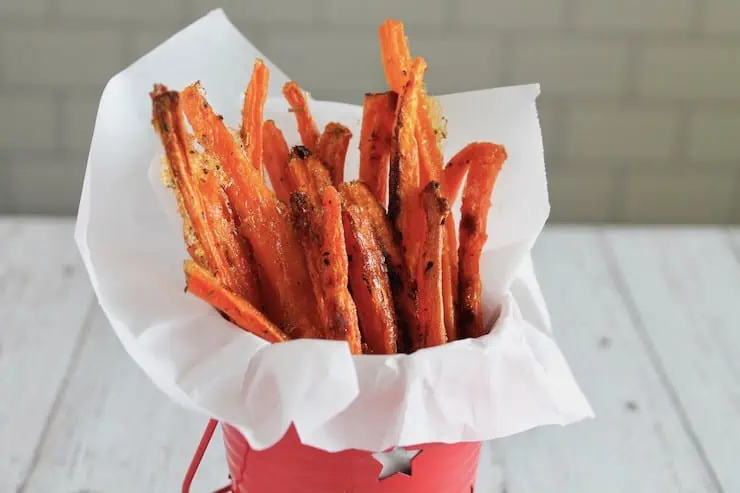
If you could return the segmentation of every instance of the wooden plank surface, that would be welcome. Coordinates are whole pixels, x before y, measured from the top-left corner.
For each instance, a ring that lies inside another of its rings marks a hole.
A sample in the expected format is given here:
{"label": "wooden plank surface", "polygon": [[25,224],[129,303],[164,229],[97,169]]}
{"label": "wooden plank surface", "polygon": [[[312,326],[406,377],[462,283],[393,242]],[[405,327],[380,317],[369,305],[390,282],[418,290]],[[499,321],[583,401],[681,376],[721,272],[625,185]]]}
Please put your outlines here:
{"label": "wooden plank surface", "polygon": [[[46,439],[40,449],[38,464],[29,479],[26,493],[71,492],[83,491],[113,493],[156,493],[180,491],[180,485],[207,419],[173,403],[155,387],[124,351],[100,309],[96,307],[91,316],[86,338],[66,391],[51,422]],[[217,434],[193,486],[193,493],[213,491],[227,483],[227,473],[221,436]]]}
{"label": "wooden plank surface", "polygon": [[678,415],[649,354],[644,347],[610,271],[596,229],[548,229],[534,249],[535,266],[551,312],[556,337],[584,391],[594,407],[596,419],[566,428],[543,428],[502,440],[491,446],[498,449],[498,463],[484,466],[504,470],[503,485],[481,491],[504,491],[522,493],[564,492],[603,493],[710,492],[718,491],[704,465]]}
{"label": "wooden plank surface", "polygon": [[740,269],[727,232],[717,229],[691,230],[613,230],[606,234],[630,301],[647,346],[656,355],[671,392],[675,395],[676,404],[695,434],[694,439],[710,464],[724,491],[728,493],[740,491],[740,325]]}
{"label": "wooden plank surface", "polygon": [[23,221],[3,219],[0,223],[0,492],[10,492],[21,486],[28,472],[33,466],[37,444],[44,436],[48,419],[66,382],[65,376],[76,351],[83,323],[92,301],[92,293],[73,241],[70,221]]}

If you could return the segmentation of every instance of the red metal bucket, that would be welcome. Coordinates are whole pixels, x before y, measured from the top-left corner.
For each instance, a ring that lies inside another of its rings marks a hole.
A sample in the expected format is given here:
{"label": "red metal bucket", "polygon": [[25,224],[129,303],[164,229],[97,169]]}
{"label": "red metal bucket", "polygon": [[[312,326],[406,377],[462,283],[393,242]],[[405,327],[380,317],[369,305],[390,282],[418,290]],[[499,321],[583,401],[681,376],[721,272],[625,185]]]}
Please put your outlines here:
{"label": "red metal bucket", "polygon": [[[383,465],[369,452],[350,450],[332,453],[302,444],[294,428],[290,428],[284,437],[272,447],[261,451],[252,450],[243,435],[234,427],[223,424],[222,429],[232,484],[218,491],[240,493],[473,493],[480,452],[480,443],[440,444],[426,444],[405,448],[410,451],[419,451],[411,460],[409,473],[400,472],[379,480]],[[187,493],[196,469],[214,430],[216,422],[212,421],[206,431],[183,484],[183,492]]]}

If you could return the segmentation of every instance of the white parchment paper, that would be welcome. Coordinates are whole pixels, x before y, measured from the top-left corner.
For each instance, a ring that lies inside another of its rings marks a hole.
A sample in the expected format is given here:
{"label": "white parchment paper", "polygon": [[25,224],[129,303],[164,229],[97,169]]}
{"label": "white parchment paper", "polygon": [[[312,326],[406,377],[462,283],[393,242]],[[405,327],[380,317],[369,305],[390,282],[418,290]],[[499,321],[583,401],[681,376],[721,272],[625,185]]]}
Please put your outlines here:
{"label": "white parchment paper", "polygon": [[[345,343],[302,339],[272,346],[230,324],[205,303],[183,292],[182,260],[187,257],[173,197],[158,181],[159,142],[150,124],[151,111],[148,93],[156,81],[177,89],[200,79],[213,106],[233,125],[238,124],[241,101],[255,58],[262,55],[235,29],[221,11],[213,11],[161,45],[109,81],[101,98],[79,209],[76,239],[100,303],[127,352],[163,391],[183,405],[240,427],[254,448],[270,447],[294,423],[304,443],[330,451],[352,448],[377,451],[393,446],[435,442],[477,441],[501,437],[546,424],[566,424],[591,416],[591,410],[549,332],[549,318],[528,255],[549,213],[542,144],[535,103],[540,88],[535,85],[455,94],[440,97],[448,123],[447,158],[470,141],[486,140],[505,144],[509,157],[495,187],[488,225],[489,235],[481,265],[488,309],[502,305],[502,313],[491,334],[479,339],[458,341],[410,355],[351,356]],[[362,108],[331,102],[312,102],[312,109],[320,127],[332,119],[350,126],[355,136],[348,159],[347,179],[357,177],[357,144]],[[292,144],[299,143],[294,119],[278,94],[287,77],[266,59],[272,75],[266,118],[274,118]],[[352,64],[368,62],[351,59],[345,68],[352,71]]]}

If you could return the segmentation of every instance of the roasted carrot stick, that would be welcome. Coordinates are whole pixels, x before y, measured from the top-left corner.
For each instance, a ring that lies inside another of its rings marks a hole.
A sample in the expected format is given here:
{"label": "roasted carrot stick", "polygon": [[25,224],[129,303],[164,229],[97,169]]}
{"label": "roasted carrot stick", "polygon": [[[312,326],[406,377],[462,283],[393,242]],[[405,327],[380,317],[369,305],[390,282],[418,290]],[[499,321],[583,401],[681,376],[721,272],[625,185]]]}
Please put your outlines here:
{"label": "roasted carrot stick", "polygon": [[420,246],[419,239],[423,237],[423,214],[419,202],[420,186],[418,148],[415,133],[418,116],[419,95],[423,84],[423,76],[427,63],[421,58],[416,58],[413,64],[410,79],[399,99],[397,108],[392,140],[389,182],[389,196],[388,215],[400,234],[407,266],[411,268],[417,264]]}
{"label": "roasted carrot stick", "polygon": [[290,81],[285,84],[283,88],[283,94],[287,101],[291,107],[291,111],[295,114],[299,132],[303,145],[313,152],[316,151],[319,139],[319,131],[310,111],[306,94],[295,81]]}
{"label": "roasted carrot stick", "polygon": [[318,146],[318,153],[319,157],[329,171],[333,185],[336,186],[344,181],[344,177],[345,161],[349,143],[352,137],[352,132],[345,126],[335,122],[330,122],[325,128],[319,139]]}
{"label": "roasted carrot stick", "polygon": [[372,354],[392,354],[397,352],[397,324],[393,298],[383,252],[376,239],[369,221],[357,205],[349,205],[343,208],[343,224],[349,264],[349,278],[352,295],[356,305],[360,328],[366,352]]}
{"label": "roasted carrot stick", "polygon": [[184,126],[179,95],[173,91],[167,91],[164,86],[157,86],[152,94],[153,104],[153,121],[164,146],[172,178],[178,191],[178,197],[199,244],[203,249],[208,268],[212,270],[218,279],[232,291],[246,298],[257,306],[261,306],[261,296],[255,268],[248,258],[246,246],[238,236],[232,213],[216,176],[193,148]]}
{"label": "roasted carrot stick", "polygon": [[263,116],[264,106],[267,98],[269,82],[269,70],[261,59],[256,59],[251,78],[245,93],[242,115],[242,124],[240,134],[248,159],[257,170],[262,174],[263,134]]}
{"label": "roasted carrot stick", "polygon": [[328,339],[347,340],[354,355],[361,353],[360,335],[355,305],[348,290],[348,274],[347,255],[341,219],[341,203],[337,192],[332,186],[328,186],[320,193],[320,203],[314,203],[309,194],[300,191],[291,193],[291,210],[295,227],[305,253],[314,290],[321,306],[320,312],[323,317],[324,337]]}
{"label": "roasted carrot stick", "polygon": [[445,232],[444,237],[442,265],[442,277],[443,297],[445,324],[448,341],[453,341],[458,338],[456,321],[459,284],[457,245],[456,231],[454,217],[451,210],[444,223]]}
{"label": "roasted carrot stick", "polygon": [[491,197],[497,176],[507,156],[503,146],[490,143],[483,144],[482,160],[475,162],[468,173],[463,193],[460,226],[459,264],[460,288],[459,303],[460,301],[459,327],[461,334],[466,337],[478,337],[485,334],[483,322],[481,297],[482,289],[479,264],[482,249],[487,239],[487,218],[491,203]]}
{"label": "roasted carrot stick", "polygon": [[397,101],[397,93],[390,92],[365,95],[359,148],[360,152],[359,179],[367,185],[381,204],[385,206],[387,199],[387,188],[391,140]]}
{"label": "roasted carrot stick", "polygon": [[410,269],[406,264],[402,250],[395,231],[383,207],[364,183],[357,181],[340,185],[339,190],[345,203],[359,208],[368,221],[385,258],[387,270],[397,316],[398,336],[398,350],[403,353],[411,350],[412,334],[418,333],[418,325],[416,303],[417,296],[416,284]]}
{"label": "roasted carrot stick", "polygon": [[263,161],[274,190],[278,198],[285,203],[289,202],[289,197],[291,189],[288,168],[289,148],[282,133],[276,126],[274,121],[269,120],[264,123],[263,130]]}
{"label": "roasted carrot stick", "polygon": [[401,93],[408,79],[412,63],[407,42],[402,23],[394,20],[386,20],[379,29],[379,33],[382,61],[386,79],[391,90],[397,93]]}
{"label": "roasted carrot stick", "polygon": [[315,299],[305,291],[310,282],[301,250],[282,205],[273,192],[269,190],[257,170],[248,163],[240,147],[227,128],[203,97],[198,83],[186,88],[181,94],[183,108],[199,142],[208,153],[217,159],[226,176],[225,189],[230,202],[240,221],[240,231],[246,236],[253,248],[255,257],[260,267],[260,277],[263,288],[268,295],[265,299],[268,315],[292,337],[316,337],[318,321]]}
{"label": "roasted carrot stick", "polygon": [[441,185],[443,195],[452,203],[456,200],[461,186],[470,167],[477,167],[481,161],[488,157],[491,151],[491,143],[481,142],[472,142],[456,153],[444,168]]}
{"label": "roasted carrot stick", "polygon": [[418,306],[421,340],[414,341],[416,349],[444,344],[447,340],[444,319],[443,291],[442,286],[443,226],[449,211],[448,203],[441,195],[439,184],[435,182],[431,182],[423,189],[421,198],[425,213],[426,223],[426,235],[423,251],[416,269],[418,292]]}
{"label": "roasted carrot stick", "polygon": [[271,343],[282,342],[288,340],[287,335],[271,322],[256,308],[243,298],[224,287],[208,272],[193,261],[185,261],[184,269],[186,277],[187,291],[208,303],[226,315],[234,323],[241,328]]}
{"label": "roasted carrot stick", "polygon": [[294,146],[290,154],[288,168],[291,185],[291,191],[300,191],[308,193],[312,200],[317,203],[321,193],[325,187],[331,185],[331,180],[329,172],[323,164],[304,146]]}

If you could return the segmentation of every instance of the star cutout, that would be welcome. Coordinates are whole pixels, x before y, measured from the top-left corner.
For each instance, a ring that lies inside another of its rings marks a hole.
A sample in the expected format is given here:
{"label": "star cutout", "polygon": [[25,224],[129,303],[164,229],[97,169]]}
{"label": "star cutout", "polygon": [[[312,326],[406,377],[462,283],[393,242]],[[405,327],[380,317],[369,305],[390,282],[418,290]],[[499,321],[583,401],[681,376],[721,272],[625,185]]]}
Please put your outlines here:
{"label": "star cutout", "polygon": [[396,447],[386,452],[373,453],[373,458],[383,466],[378,479],[382,480],[397,473],[401,473],[410,476],[411,474],[411,462],[413,458],[421,452],[421,450],[407,450],[402,447]]}

